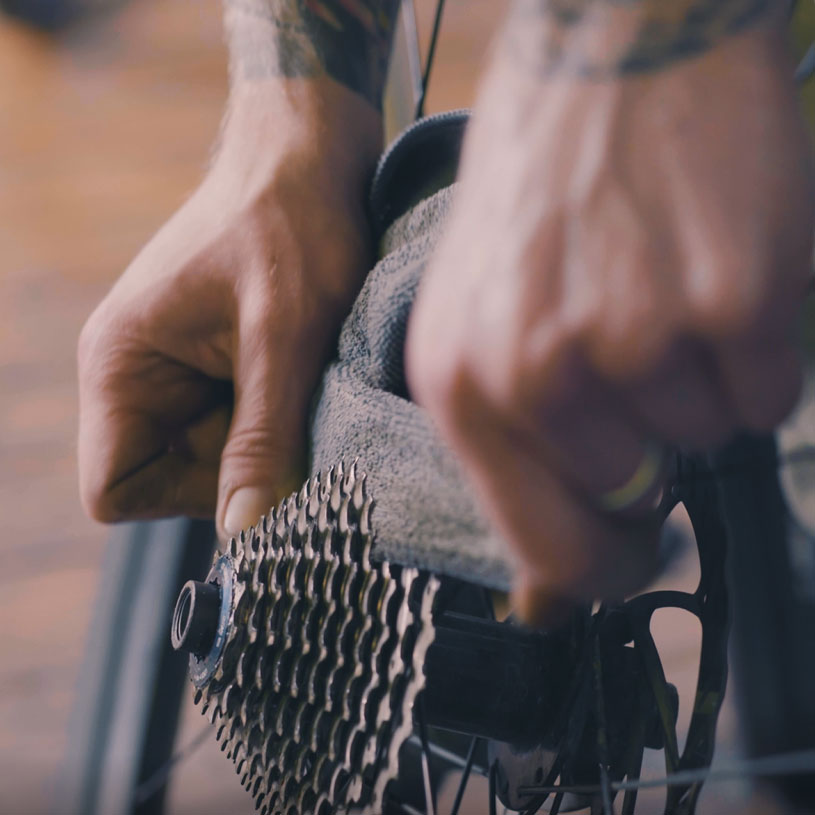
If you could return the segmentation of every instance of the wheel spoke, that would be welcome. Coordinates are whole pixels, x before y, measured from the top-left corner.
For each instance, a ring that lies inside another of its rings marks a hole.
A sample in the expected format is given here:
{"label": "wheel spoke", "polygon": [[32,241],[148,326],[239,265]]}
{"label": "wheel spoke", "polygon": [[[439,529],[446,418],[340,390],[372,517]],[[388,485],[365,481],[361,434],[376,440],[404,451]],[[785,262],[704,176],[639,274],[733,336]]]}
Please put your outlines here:
{"label": "wheel spoke", "polygon": [[478,744],[478,738],[474,737],[471,741],[468,751],[466,761],[458,787],[453,806],[451,810],[451,815],[458,815],[458,814],[469,779],[473,764],[475,754]]}
{"label": "wheel spoke", "polygon": [[431,772],[430,761],[430,753],[428,742],[423,699],[420,699],[420,703],[418,706],[419,731],[421,743],[421,760],[425,799],[426,815],[436,815],[436,793]]}
{"label": "wheel spoke", "polygon": [[564,797],[564,792],[560,792],[555,795],[553,800],[552,805],[550,809],[549,815],[559,815],[560,810]]}
{"label": "wheel spoke", "polygon": [[488,793],[489,815],[496,815],[496,797],[497,775],[497,771],[498,767],[497,763],[493,763],[490,768],[489,776]]}
{"label": "wheel spoke", "polygon": [[654,640],[648,627],[644,625],[642,619],[636,619],[634,623],[633,637],[638,651],[643,661],[644,669],[656,702],[664,739],[664,746],[666,769],[669,776],[679,769],[679,758],[676,729],[674,725],[666,691],[667,684],[664,672]]}
{"label": "wheel spoke", "polygon": [[[650,700],[644,682],[640,678],[639,702],[636,719],[632,732],[631,742],[624,763],[624,768],[626,780],[630,781],[639,779],[643,760],[647,727],[647,722],[650,706]],[[621,815],[634,815],[638,791],[635,787],[634,789],[625,790]]]}
{"label": "wheel spoke", "polygon": [[[596,735],[598,759],[602,794],[603,815],[613,815],[611,786],[608,772],[609,762],[609,749],[602,671],[602,658],[599,637],[599,626],[597,635],[595,635],[593,645],[593,681],[595,714],[597,722],[597,731]],[[601,609],[598,613],[598,617],[602,620],[605,611]]]}

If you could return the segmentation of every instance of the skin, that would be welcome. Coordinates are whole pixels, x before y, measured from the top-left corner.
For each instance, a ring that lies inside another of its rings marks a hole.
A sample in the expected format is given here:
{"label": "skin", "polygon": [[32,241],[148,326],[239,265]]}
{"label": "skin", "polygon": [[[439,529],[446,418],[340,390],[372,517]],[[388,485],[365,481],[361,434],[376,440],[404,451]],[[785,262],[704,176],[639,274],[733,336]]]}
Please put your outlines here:
{"label": "skin", "polygon": [[399,5],[397,0],[225,0],[225,22],[230,44],[230,70],[234,81],[265,80],[271,77],[299,77],[311,79],[327,76],[364,98],[376,111],[381,108],[391,42]]}
{"label": "skin", "polygon": [[[649,508],[659,483],[633,513],[604,512],[600,497],[628,482],[653,443],[698,450],[721,444],[738,429],[771,430],[796,402],[801,380],[796,324],[809,274],[813,212],[812,160],[795,97],[782,22],[769,4],[675,0],[670,7],[658,2],[530,2],[520,3],[484,80],[465,149],[457,205],[419,292],[409,329],[406,363],[413,395],[427,408],[463,461],[484,507],[525,564],[515,599],[524,617],[547,621],[574,601],[623,596],[644,586],[656,567],[658,525]],[[690,14],[698,21],[704,6],[706,26],[694,22],[693,47],[687,47]]]}
{"label": "skin", "polygon": [[[458,204],[424,281],[410,325],[406,357],[412,393],[428,409],[462,461],[490,517],[524,563],[517,595],[522,615],[549,622],[574,600],[624,594],[642,585],[654,570],[657,525],[647,512],[619,515],[600,510],[598,497],[626,482],[653,441],[695,448],[721,443],[738,427],[769,429],[790,410],[800,383],[793,326],[811,255],[812,191],[810,156],[794,97],[780,20],[767,0],[518,0],[485,76],[465,150]],[[381,97],[396,0],[228,0],[226,18],[231,54],[232,94],[217,156],[199,189],[132,263],[88,321],[80,340],[80,487],[86,510],[100,520],[215,513],[222,535],[250,525],[302,479],[305,419],[315,384],[372,257],[362,207],[366,180],[381,147]]]}

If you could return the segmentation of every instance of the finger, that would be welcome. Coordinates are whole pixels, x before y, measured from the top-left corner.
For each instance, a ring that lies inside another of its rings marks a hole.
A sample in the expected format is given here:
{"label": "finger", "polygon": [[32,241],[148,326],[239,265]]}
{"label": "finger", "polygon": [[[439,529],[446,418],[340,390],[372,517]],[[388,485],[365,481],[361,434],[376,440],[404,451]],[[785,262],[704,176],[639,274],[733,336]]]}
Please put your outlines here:
{"label": "finger", "polygon": [[[98,456],[95,463],[117,462],[116,468],[106,470],[116,475],[106,475],[104,467],[97,467],[96,473],[88,475],[81,470],[81,483],[86,486],[100,479],[100,483],[83,497],[90,515],[106,522],[185,515],[192,517],[212,517],[215,510],[220,452],[223,446],[229,421],[229,405],[221,405],[176,431],[171,431],[156,421],[138,414],[124,416],[117,414],[114,421],[85,423],[91,428],[94,446]],[[120,439],[126,439],[131,452],[138,446],[139,455],[125,456]],[[105,453],[105,439],[112,440],[114,448]],[[80,447],[87,431],[80,430]]]}
{"label": "finger", "polygon": [[632,190],[614,188],[607,200],[599,200],[594,215],[581,228],[587,230],[584,241],[571,241],[571,253],[564,266],[565,292],[561,317],[574,335],[590,368],[608,381],[625,382],[651,369],[663,356],[671,343],[682,318],[683,307],[678,278],[671,264],[676,251],[669,233]]}
{"label": "finger", "polygon": [[235,400],[232,422],[221,460],[217,520],[220,535],[230,536],[253,524],[283,497],[297,487],[302,479],[305,442],[305,422],[309,400],[320,371],[321,349],[315,351],[309,338],[301,342],[273,324],[269,312],[258,311],[256,319],[245,316],[237,342],[235,373]]}
{"label": "finger", "polygon": [[800,395],[803,379],[801,350],[790,342],[769,342],[765,344],[752,342],[748,343],[729,343],[721,347],[718,355],[722,378],[736,412],[736,420],[741,427],[758,432],[770,432],[792,411]]}
{"label": "finger", "polygon": [[[80,418],[78,454],[81,498],[88,513],[102,522],[144,516],[146,495],[163,496],[150,516],[179,514],[186,508],[173,505],[172,495],[186,492],[176,481],[184,470],[179,463],[171,465],[156,483],[141,483],[140,474],[148,467],[155,478],[159,476],[153,465],[165,456],[172,444],[182,442],[185,430],[202,423],[214,405],[221,402],[220,385],[156,354],[132,349],[111,351],[118,346],[103,333],[94,332],[95,339],[82,341],[79,354]],[[213,500],[211,489],[206,499],[202,496],[189,501],[198,508]],[[184,454],[183,461],[195,462],[195,455]]]}
{"label": "finger", "polygon": [[683,342],[674,346],[655,372],[619,391],[629,413],[641,427],[646,428],[649,436],[674,446],[695,449],[705,449],[723,443],[736,427],[736,415],[712,354],[698,345]]}
{"label": "finger", "polygon": [[108,490],[108,503],[112,508],[127,507],[124,511],[113,510],[118,514],[105,519],[111,521],[127,519],[152,519],[178,515],[190,517],[210,518],[214,515],[218,480],[218,464],[192,461],[182,454],[170,450],[150,461],[122,481],[112,484]]}
{"label": "finger", "polygon": [[573,408],[570,415],[547,423],[539,434],[541,450],[548,450],[549,457],[555,467],[566,476],[569,481],[589,496],[602,496],[624,485],[636,470],[643,456],[647,441],[627,421],[617,414],[616,407],[608,402],[595,402],[587,400]]}
{"label": "finger", "polygon": [[637,470],[653,440],[625,414],[623,401],[616,391],[596,377],[579,357],[565,356],[540,399],[543,403],[523,416],[517,413],[516,421],[526,424],[530,442],[539,445],[539,450],[570,483],[591,497],[603,496],[626,484]]}
{"label": "finger", "polygon": [[515,614],[520,620],[528,625],[538,628],[556,628],[566,623],[577,606],[575,602],[549,592],[526,579],[524,575],[520,575],[517,580],[512,592],[511,600]]}
{"label": "finger", "polygon": [[589,600],[599,597],[620,598],[642,587],[657,568],[657,545],[659,524],[653,514],[644,518],[628,519],[609,515],[595,508],[590,501],[569,487],[552,466],[528,441],[525,435],[508,427],[501,417],[470,400],[470,409],[460,417],[452,431],[454,445],[466,464],[489,517],[522,559],[524,581],[537,590],[564,600]]}

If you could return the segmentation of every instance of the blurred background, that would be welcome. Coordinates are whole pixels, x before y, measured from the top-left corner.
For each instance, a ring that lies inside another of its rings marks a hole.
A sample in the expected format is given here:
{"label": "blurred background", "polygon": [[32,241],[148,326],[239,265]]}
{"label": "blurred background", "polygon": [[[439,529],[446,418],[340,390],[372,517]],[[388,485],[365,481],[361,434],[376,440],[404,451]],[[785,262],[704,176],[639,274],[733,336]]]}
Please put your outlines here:
{"label": "blurred background", "polygon": [[[205,168],[226,98],[226,57],[222,39],[220,0],[87,0],[73,5],[66,0],[4,0],[7,15],[0,14],[0,511],[3,523],[0,550],[0,809],[2,815],[40,814],[51,810],[56,774],[67,751],[67,726],[108,531],[84,517],[77,498],[75,440],[77,418],[75,344],[84,320],[142,245],[194,189]],[[427,106],[428,112],[468,106],[485,49],[507,5],[507,0],[449,0]],[[212,738],[178,772],[171,790],[171,813],[250,812],[251,803]],[[670,679],[687,691],[693,688],[698,631],[665,625]],[[732,788],[707,794],[705,812],[744,811],[743,789]],[[432,21],[434,0],[416,0],[421,40],[426,46]],[[190,709],[181,740],[185,742],[202,730],[200,716]],[[725,713],[720,730],[724,743],[733,743],[732,715]],[[23,22],[19,16],[39,19],[41,29]],[[693,580],[692,563],[684,579]]]}
{"label": "blurred background", "polygon": [[[52,31],[34,29],[12,14],[0,15],[0,496],[0,633],[0,814],[24,815],[49,811],[56,772],[67,749],[66,729],[108,531],[86,519],[77,498],[75,440],[77,417],[75,345],[83,321],[139,249],[182,202],[201,179],[218,127],[227,91],[220,0],[83,0],[5,0],[6,11],[37,19]],[[428,106],[429,111],[470,105],[473,83],[487,42],[505,6],[504,0],[449,0]],[[175,787],[195,792],[173,799],[176,812],[251,812],[250,801],[212,740],[190,768],[194,778]],[[418,0],[417,9],[424,43],[432,22],[433,2]],[[83,13],[64,28],[73,7]]]}

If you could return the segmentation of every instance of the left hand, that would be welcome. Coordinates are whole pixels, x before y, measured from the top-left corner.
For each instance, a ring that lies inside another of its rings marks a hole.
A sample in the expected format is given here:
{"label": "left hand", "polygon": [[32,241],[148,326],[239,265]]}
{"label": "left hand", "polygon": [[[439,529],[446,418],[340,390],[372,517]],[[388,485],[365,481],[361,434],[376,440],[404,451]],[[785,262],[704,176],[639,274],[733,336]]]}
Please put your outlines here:
{"label": "left hand", "polygon": [[[524,566],[517,593],[526,616],[542,617],[559,602],[623,596],[641,588],[656,569],[658,524],[653,512],[613,513],[603,509],[601,497],[629,482],[653,444],[698,449],[720,444],[738,429],[771,430],[795,404],[801,381],[794,327],[808,276],[813,218],[813,193],[809,146],[799,115],[782,31],[763,26],[730,38],[708,53],[649,76],[595,81],[575,76],[542,78],[505,59],[495,64],[482,89],[465,148],[457,201],[445,234],[424,279],[410,323],[406,357],[411,392],[430,412],[464,464],[491,519],[520,555]],[[653,505],[659,483],[639,508]]]}

